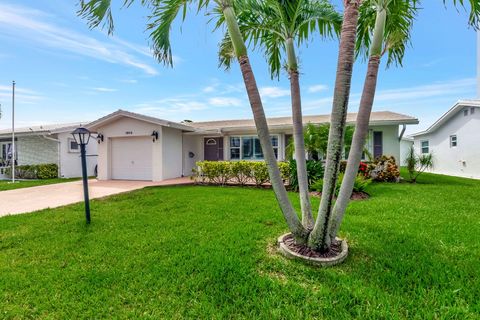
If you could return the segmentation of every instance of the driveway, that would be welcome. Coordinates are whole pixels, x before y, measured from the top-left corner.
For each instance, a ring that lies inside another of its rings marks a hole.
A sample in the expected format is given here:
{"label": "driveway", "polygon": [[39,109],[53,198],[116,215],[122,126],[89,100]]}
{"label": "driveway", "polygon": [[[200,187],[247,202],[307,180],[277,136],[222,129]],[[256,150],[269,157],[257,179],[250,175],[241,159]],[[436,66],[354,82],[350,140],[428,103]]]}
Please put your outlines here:
{"label": "driveway", "polygon": [[[18,214],[41,210],[48,208],[53,208],[71,204],[83,201],[83,186],[81,181],[70,182],[4,191],[0,192],[0,217],[11,214]],[[193,183],[188,176],[183,178],[171,179],[158,182],[144,181],[131,181],[117,180],[99,181],[95,179],[89,181],[89,191],[90,199],[100,198],[143,188],[149,186],[161,186],[185,184],[191,184]]]}

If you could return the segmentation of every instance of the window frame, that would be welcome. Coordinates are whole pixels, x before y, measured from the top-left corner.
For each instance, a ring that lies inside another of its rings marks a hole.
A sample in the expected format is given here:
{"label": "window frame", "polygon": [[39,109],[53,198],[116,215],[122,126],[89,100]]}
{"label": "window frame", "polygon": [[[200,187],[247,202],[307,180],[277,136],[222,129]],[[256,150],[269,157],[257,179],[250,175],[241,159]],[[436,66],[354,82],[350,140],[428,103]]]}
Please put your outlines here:
{"label": "window frame", "polygon": [[[450,148],[456,148],[458,145],[458,138],[456,134],[454,135],[450,135]],[[453,140],[454,137],[454,142]]]}
{"label": "window frame", "polygon": [[76,142],[73,138],[69,138],[67,139],[68,147],[68,152],[71,153],[80,153],[80,146],[81,145],[77,144],[77,149],[72,149],[71,146],[72,146],[71,143],[73,142],[77,143]]}
{"label": "window frame", "polygon": [[470,115],[473,115],[475,112],[475,107],[471,107],[470,110]]}
{"label": "window frame", "polygon": [[[422,154],[426,154],[430,153],[429,144],[429,140],[421,140],[420,143],[420,149]],[[427,145],[426,147],[422,144],[426,143]],[[424,151],[425,147],[427,151],[426,152]]]}
{"label": "window frame", "polygon": [[[255,158],[255,150],[253,152],[254,157],[252,158],[245,159],[243,153],[243,138],[253,138],[254,149],[255,148],[255,139],[259,140],[258,135],[250,134],[246,134],[242,135],[231,135],[228,140],[229,144],[229,150],[228,155],[230,161],[264,161],[264,156],[261,158]],[[271,139],[275,137],[277,140],[276,147],[272,144],[275,154],[276,152],[276,158],[279,162],[280,152],[280,134],[270,134]],[[232,149],[239,149],[239,159],[232,159]],[[233,138],[237,138],[241,141],[239,147],[232,147],[232,142],[231,144]]]}
{"label": "window frame", "polygon": [[467,108],[463,110],[463,113],[464,117],[465,117],[469,115],[469,109]]}

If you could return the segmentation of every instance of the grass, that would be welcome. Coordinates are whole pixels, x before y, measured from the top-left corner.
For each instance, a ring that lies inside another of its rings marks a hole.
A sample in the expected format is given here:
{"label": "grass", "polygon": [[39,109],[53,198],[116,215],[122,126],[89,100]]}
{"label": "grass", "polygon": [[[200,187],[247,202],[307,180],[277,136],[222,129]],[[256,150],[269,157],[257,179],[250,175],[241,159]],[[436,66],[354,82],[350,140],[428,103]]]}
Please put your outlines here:
{"label": "grass", "polygon": [[[29,214],[0,218],[0,318],[95,318],[292,319],[478,319],[480,290],[479,270],[480,246],[480,216],[479,207],[480,181],[424,174],[417,184],[372,184],[368,190],[372,196],[369,200],[352,203],[342,227],[342,235],[349,240],[350,255],[344,264],[333,268],[319,269],[283,258],[275,252],[275,239],[287,229],[271,191],[250,188],[193,186],[149,188],[92,202],[92,224],[86,227],[81,204]],[[295,195],[291,194],[295,207],[299,206]]]}
{"label": "grass", "polygon": [[58,178],[54,179],[32,180],[18,180],[14,183],[10,183],[10,180],[0,180],[0,191],[3,191],[16,189],[32,187],[37,186],[53,184],[67,182],[76,181],[74,180],[78,180],[81,178]]}

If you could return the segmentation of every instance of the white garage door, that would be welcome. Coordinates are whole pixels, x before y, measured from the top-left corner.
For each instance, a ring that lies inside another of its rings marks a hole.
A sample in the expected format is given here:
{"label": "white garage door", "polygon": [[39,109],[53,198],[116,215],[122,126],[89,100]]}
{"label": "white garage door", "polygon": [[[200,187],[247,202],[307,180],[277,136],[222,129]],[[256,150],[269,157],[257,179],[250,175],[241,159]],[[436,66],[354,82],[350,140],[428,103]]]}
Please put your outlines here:
{"label": "white garage door", "polygon": [[112,179],[129,180],[152,180],[152,141],[150,137],[127,137],[125,138],[113,138],[111,148],[111,167],[112,165],[111,176]]}

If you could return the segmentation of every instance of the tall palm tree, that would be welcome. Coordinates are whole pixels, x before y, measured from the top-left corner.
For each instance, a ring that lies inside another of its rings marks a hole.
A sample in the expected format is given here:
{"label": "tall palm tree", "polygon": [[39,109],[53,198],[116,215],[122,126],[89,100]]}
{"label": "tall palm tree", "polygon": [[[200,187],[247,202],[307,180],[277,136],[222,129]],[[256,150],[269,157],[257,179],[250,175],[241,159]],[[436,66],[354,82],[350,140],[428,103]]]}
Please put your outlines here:
{"label": "tall palm tree", "polygon": [[[369,52],[367,72],[357,117],[355,130],[345,173],[329,226],[330,239],[334,239],[338,232],[350,199],[362,154],[368,133],[369,121],[374,100],[380,63],[383,56],[387,53],[387,68],[393,63],[402,65],[405,50],[410,41],[410,34],[416,14],[420,0],[365,0],[360,10],[357,44],[357,55],[365,55]],[[475,28],[479,28],[480,6],[480,1],[470,0],[471,10],[469,20],[469,24]],[[464,6],[463,0],[453,0],[453,4]]]}
{"label": "tall palm tree", "polygon": [[[249,43],[260,46],[268,62],[272,78],[279,77],[281,66],[282,55],[286,56],[286,68],[290,79],[293,128],[293,136],[295,157],[297,165],[297,171],[303,226],[309,230],[313,229],[314,221],[309,197],[308,178],[306,164],[306,152],[304,139],[298,59],[294,47],[303,43],[317,33],[324,37],[331,37],[339,32],[341,26],[342,18],[330,3],[324,0],[241,0],[236,2],[235,7],[241,31],[245,39]],[[231,42],[227,33],[220,48],[220,64],[228,68],[231,63],[232,53]]]}
{"label": "tall palm tree", "polygon": [[[260,142],[269,173],[271,183],[278,202],[288,226],[298,243],[305,243],[309,232],[304,228],[293,207],[288,197],[279,169],[272,145],[268,126],[257,84],[249,59],[246,46],[239,26],[233,5],[233,0],[215,0],[213,10],[221,14],[229,35],[235,57],[239,63]],[[173,22],[181,11],[184,19],[185,17],[187,6],[193,3],[193,0],[140,0],[141,3],[150,7],[152,11],[148,28],[151,32],[151,37],[153,49],[156,58],[167,65],[173,64],[170,42],[170,30]],[[87,19],[92,27],[98,27],[101,23],[111,33],[114,29],[113,20],[110,7],[112,0],[80,0],[80,6],[79,15]],[[209,8],[209,0],[200,0],[196,2],[198,10]],[[124,5],[129,5],[135,0],[125,0]]]}
{"label": "tall palm tree", "polygon": [[340,164],[342,158],[343,144],[347,112],[350,93],[352,73],[354,63],[356,35],[359,11],[362,0],[344,0],[344,12],[337,65],[336,78],[330,124],[329,140],[327,148],[326,164],[325,169],[321,201],[318,216],[313,229],[309,235],[308,246],[314,250],[322,252],[329,251],[331,244],[331,240],[328,234],[328,224],[329,224]]}

